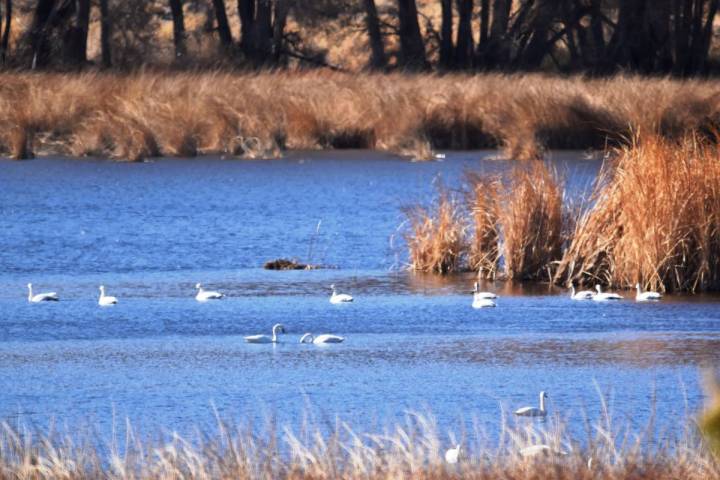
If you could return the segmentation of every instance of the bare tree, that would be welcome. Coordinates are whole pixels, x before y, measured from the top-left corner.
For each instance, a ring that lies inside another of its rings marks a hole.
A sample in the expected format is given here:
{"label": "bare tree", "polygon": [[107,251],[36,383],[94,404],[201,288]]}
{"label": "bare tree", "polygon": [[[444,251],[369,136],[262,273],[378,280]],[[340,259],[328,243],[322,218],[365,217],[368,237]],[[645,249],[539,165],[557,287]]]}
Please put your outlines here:
{"label": "bare tree", "polygon": [[101,24],[101,48],[102,66],[109,69],[112,65],[111,44],[111,18],[108,7],[108,0],[99,0]]}
{"label": "bare tree", "polygon": [[[9,38],[11,30],[12,18],[12,0],[5,0],[4,21],[4,28],[0,28],[0,64],[5,65],[7,53]],[[0,25],[2,25],[2,21],[0,19]]]}
{"label": "bare tree", "polygon": [[364,0],[365,16],[365,21],[371,48],[371,52],[370,68],[377,70],[385,69],[387,62],[383,41],[379,24],[379,20],[376,5],[374,0]]}
{"label": "bare tree", "polygon": [[232,34],[229,25],[226,8],[224,0],[213,0],[213,6],[216,18],[218,34],[219,36],[221,45],[226,51],[230,49],[232,45]]}
{"label": "bare tree", "polygon": [[441,0],[441,18],[440,51],[440,56],[439,60],[441,68],[448,69],[452,68],[453,64],[453,19],[452,0]]}
{"label": "bare tree", "polygon": [[173,35],[176,59],[185,58],[187,53],[185,41],[185,29],[183,8],[182,4],[182,0],[169,0],[172,15],[173,25]]}
{"label": "bare tree", "polygon": [[402,67],[409,70],[422,70],[428,67],[426,59],[425,49],[423,39],[419,28],[417,7],[415,0],[398,0],[399,29],[400,43],[400,55],[398,64]]}
{"label": "bare tree", "polygon": [[455,53],[455,66],[458,68],[468,68],[472,66],[472,62],[474,49],[474,43],[472,35],[472,24],[473,0],[457,0],[457,4],[459,16],[457,38]]}

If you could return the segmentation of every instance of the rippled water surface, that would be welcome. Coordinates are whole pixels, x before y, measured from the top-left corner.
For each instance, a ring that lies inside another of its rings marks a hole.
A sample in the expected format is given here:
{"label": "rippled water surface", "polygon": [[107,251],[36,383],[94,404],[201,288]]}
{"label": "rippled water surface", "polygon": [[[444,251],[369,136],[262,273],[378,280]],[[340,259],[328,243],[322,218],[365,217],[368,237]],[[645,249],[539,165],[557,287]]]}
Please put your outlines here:
{"label": "rippled water surface", "polygon": [[[608,398],[615,417],[642,427],[654,411],[663,427],[672,429],[702,404],[699,366],[720,364],[720,302],[713,296],[676,296],[657,304],[572,302],[564,293],[544,285],[523,287],[486,283],[483,287],[500,293],[497,309],[476,311],[470,308],[470,277],[440,279],[403,273],[404,254],[397,228],[404,221],[399,207],[430,197],[438,177],[454,188],[468,169],[494,174],[508,168],[505,162],[488,159],[493,153],[451,154],[444,162],[414,163],[366,152],[293,154],[278,161],[166,160],[142,164],[119,164],[102,161],[50,159],[0,164],[0,418],[40,425],[90,423],[106,433],[125,416],[146,432],[168,429],[189,432],[195,426],[212,425],[215,412],[230,418],[261,420],[269,415],[296,426],[309,409],[329,418],[338,415],[362,430],[392,423],[409,410],[432,411],[444,430],[475,421],[491,432],[499,427],[501,410],[535,404],[539,390],[549,391],[551,409],[567,419],[571,429],[583,433],[582,416],[598,417],[601,393]],[[588,187],[600,164],[565,153],[554,158],[575,196]],[[281,272],[262,270],[263,262],[280,257],[294,257],[335,267],[326,270]],[[244,344],[243,335],[268,333],[274,323],[283,323],[288,331],[279,345]],[[304,332],[340,334],[348,338],[343,344],[321,347],[297,343]],[[199,281],[228,295],[220,302],[202,304],[194,301],[194,284]],[[60,303],[28,304],[25,284],[32,281],[38,291],[58,291]],[[356,297],[354,304],[334,306],[327,301],[331,282]],[[97,307],[97,286],[103,283],[121,302],[113,308]]]}

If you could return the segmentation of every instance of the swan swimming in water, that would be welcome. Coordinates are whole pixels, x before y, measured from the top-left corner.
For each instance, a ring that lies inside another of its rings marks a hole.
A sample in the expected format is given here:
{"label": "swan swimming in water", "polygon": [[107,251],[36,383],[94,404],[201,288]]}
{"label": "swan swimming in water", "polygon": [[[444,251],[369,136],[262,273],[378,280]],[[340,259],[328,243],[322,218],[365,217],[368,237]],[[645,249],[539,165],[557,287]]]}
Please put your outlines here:
{"label": "swan swimming in water", "polygon": [[210,300],[216,300],[221,299],[225,296],[221,293],[216,291],[207,291],[203,289],[201,284],[197,283],[195,287],[199,290],[196,296],[196,300],[200,302],[204,302]]}
{"label": "swan swimming in water", "polygon": [[591,298],[595,301],[604,301],[619,300],[624,298],[618,294],[609,292],[607,293],[602,292],[601,286],[596,284],[596,289],[598,293]]}
{"label": "swan swimming in water", "polygon": [[496,307],[496,303],[492,300],[487,298],[473,298],[472,307],[473,308],[477,309],[481,308]]}
{"label": "swan swimming in water", "polygon": [[244,339],[247,343],[258,343],[262,344],[271,343],[278,343],[278,333],[286,333],[283,324],[275,324],[272,329],[272,337],[266,335],[262,335],[245,336]]}
{"label": "swan swimming in water", "polygon": [[595,293],[589,290],[585,290],[577,292],[575,290],[574,285],[571,284],[570,291],[571,289],[571,296],[570,294],[571,299],[576,300],[592,300],[595,295]]}
{"label": "swan swimming in water", "polygon": [[346,294],[337,294],[334,284],[330,286],[332,293],[329,301],[333,304],[337,304],[349,302],[353,302],[353,296]]}
{"label": "swan swimming in water", "polygon": [[478,282],[475,282],[473,291],[474,299],[495,299],[498,297],[495,293],[489,292],[480,292],[479,290],[479,286]]}
{"label": "swan swimming in water", "polygon": [[636,301],[640,302],[641,301],[656,301],[661,299],[662,295],[658,292],[650,291],[643,292],[639,283],[636,283],[636,290],[637,292],[636,297]]}
{"label": "swan swimming in water", "polygon": [[541,391],[539,395],[539,408],[533,407],[523,407],[515,411],[515,415],[522,416],[540,417],[544,417],[548,414],[545,408],[545,399],[549,398],[545,391]]}
{"label": "swan swimming in water", "polygon": [[523,457],[536,457],[540,455],[547,456],[566,456],[569,454],[564,451],[555,449],[546,444],[538,444],[525,447],[519,450],[519,454]]}
{"label": "swan swimming in water", "polygon": [[99,306],[108,306],[117,304],[118,302],[117,298],[113,296],[109,296],[105,295],[105,288],[102,284],[99,288],[100,292],[100,296],[98,302]]}
{"label": "swan swimming in water", "polygon": [[459,460],[461,452],[461,445],[458,444],[453,448],[448,449],[445,453],[445,461],[449,464],[457,464]]}
{"label": "swan swimming in water", "polygon": [[28,282],[27,286],[29,291],[28,296],[28,301],[32,303],[36,303],[48,301],[59,301],[59,295],[55,292],[51,292],[41,293],[33,295],[32,284]]}
{"label": "swan swimming in water", "polygon": [[300,338],[300,343],[326,344],[333,343],[341,343],[346,339],[340,336],[329,334],[322,334],[315,337],[310,333],[306,333]]}

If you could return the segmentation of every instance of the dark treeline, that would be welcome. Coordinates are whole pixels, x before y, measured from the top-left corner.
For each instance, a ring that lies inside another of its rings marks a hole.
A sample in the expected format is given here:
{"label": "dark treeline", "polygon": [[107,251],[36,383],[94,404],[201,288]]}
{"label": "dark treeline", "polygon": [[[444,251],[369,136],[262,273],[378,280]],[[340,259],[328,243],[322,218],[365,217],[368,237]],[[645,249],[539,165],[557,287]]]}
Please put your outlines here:
{"label": "dark treeline", "polygon": [[[94,67],[126,69],[156,63],[157,31],[162,20],[172,22],[172,52],[165,64],[195,67],[212,64],[241,68],[285,67],[289,65],[343,67],[329,64],[325,50],[313,46],[313,31],[330,29],[362,32],[369,48],[362,63],[372,70],[402,69],[416,71],[535,71],[582,72],[595,75],[629,72],[683,76],[714,73],[719,69],[713,55],[714,24],[720,0],[309,0],[0,0],[0,64],[6,68],[67,70]],[[200,35],[218,48],[192,52],[187,21],[189,11],[206,18],[202,31],[193,30],[193,37]],[[88,58],[90,24],[99,25],[97,56]]]}

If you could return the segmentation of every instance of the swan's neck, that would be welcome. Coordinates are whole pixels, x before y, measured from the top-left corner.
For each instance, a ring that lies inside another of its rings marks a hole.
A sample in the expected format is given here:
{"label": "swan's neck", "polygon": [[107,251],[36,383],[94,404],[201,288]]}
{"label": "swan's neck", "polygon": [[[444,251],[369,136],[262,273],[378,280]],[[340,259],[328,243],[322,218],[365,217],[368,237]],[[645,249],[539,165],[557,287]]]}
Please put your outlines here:
{"label": "swan's neck", "polygon": [[640,284],[636,285],[637,294],[641,294],[642,292],[641,286],[639,285]]}
{"label": "swan's neck", "polygon": [[540,411],[544,412],[545,410],[545,398],[544,394],[540,394]]}
{"label": "swan's neck", "polygon": [[105,297],[105,291],[104,287],[100,287],[100,297],[103,298]]}
{"label": "swan's neck", "polygon": [[275,342],[277,341],[277,334],[278,328],[276,325],[272,330],[272,341]]}
{"label": "swan's neck", "polygon": [[29,289],[28,298],[28,299],[32,299],[33,295],[32,288],[29,284],[28,287],[28,291]]}
{"label": "swan's neck", "polygon": [[574,296],[575,294],[576,293],[573,285],[571,285],[571,296]]}

